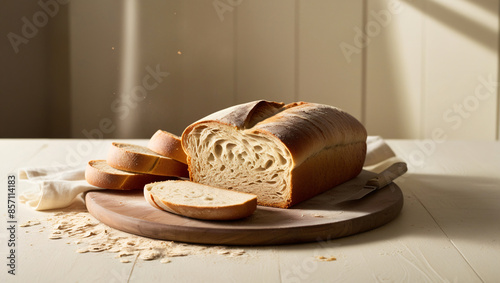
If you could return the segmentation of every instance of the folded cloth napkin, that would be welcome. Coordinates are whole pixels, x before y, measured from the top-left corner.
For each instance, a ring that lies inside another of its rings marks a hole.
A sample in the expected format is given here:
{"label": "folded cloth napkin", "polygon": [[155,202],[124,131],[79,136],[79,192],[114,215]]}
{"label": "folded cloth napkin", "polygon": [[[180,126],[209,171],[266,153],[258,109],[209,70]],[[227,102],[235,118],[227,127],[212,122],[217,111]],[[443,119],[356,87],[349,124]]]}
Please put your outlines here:
{"label": "folded cloth napkin", "polygon": [[404,161],[397,156],[381,136],[368,136],[367,141],[367,152],[365,161],[363,167],[365,170],[377,173],[379,173],[391,165],[397,162],[401,162]]}
{"label": "folded cloth napkin", "polygon": [[[68,167],[61,166],[57,167],[46,167],[22,168],[18,170],[19,179],[22,186],[27,186],[26,190],[20,195],[19,200],[24,203],[37,210],[47,210],[67,207],[75,201],[83,201],[82,193],[91,190],[100,190],[101,188],[90,185],[85,181],[85,167]],[[381,137],[377,136],[369,136],[367,140],[367,153],[364,165],[364,169],[378,173],[399,160],[391,149]]]}
{"label": "folded cloth napkin", "polygon": [[28,205],[36,210],[46,210],[66,207],[73,203],[84,192],[91,190],[101,190],[102,188],[96,187],[89,184],[85,181],[85,167],[56,166],[58,167],[44,167],[22,168],[18,170],[18,174],[21,185],[25,190],[19,197],[19,201]]}

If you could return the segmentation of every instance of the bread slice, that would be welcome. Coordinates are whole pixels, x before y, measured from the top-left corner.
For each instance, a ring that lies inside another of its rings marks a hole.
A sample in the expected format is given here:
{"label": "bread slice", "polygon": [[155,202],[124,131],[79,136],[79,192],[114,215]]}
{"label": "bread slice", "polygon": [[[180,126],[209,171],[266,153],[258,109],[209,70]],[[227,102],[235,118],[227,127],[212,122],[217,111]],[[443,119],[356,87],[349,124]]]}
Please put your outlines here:
{"label": "bread slice", "polygon": [[148,148],[159,154],[176,160],[186,164],[187,163],[185,151],[182,148],[180,137],[166,131],[158,130],[151,138],[148,144]]}
{"label": "bread slice", "polygon": [[93,160],[89,161],[85,171],[85,178],[88,183],[95,186],[107,189],[120,190],[142,190],[146,184],[154,182],[163,181],[169,179],[169,177],[155,175],[132,173],[119,170],[109,166],[105,160]]}
{"label": "bread slice", "polygon": [[217,188],[184,180],[166,181],[147,184],[144,189],[144,194],[147,201],[153,206],[162,210],[192,218],[207,220],[234,220],[250,216],[256,210],[257,202],[255,195]]}
{"label": "bread slice", "polygon": [[159,154],[143,146],[124,143],[113,142],[111,147],[108,153],[107,162],[111,167],[121,170],[132,172],[166,176],[189,177],[189,175],[186,164],[165,156]]}
{"label": "bread slice", "polygon": [[287,208],[310,198],[356,176],[361,172],[366,153],[366,142],[367,134],[363,125],[349,114],[333,106],[302,102],[287,104],[264,101],[254,101],[225,109],[210,115],[188,126],[182,134],[182,145],[187,155],[191,181],[203,184],[255,194],[260,205]]}

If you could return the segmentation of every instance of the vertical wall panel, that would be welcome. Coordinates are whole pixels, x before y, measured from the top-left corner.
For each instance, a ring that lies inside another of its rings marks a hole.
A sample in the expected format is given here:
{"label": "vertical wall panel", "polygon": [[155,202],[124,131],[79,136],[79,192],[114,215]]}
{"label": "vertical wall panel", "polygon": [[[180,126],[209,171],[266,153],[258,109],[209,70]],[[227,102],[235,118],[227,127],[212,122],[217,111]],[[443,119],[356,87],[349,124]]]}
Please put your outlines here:
{"label": "vertical wall panel", "polygon": [[422,66],[422,39],[422,15],[419,9],[423,1],[419,0],[413,0],[411,5],[401,1],[387,0],[367,1],[366,22],[367,52],[366,73],[366,98],[365,102],[366,127],[370,135],[381,135],[386,138],[421,138],[421,124]]}
{"label": "vertical wall panel", "polygon": [[72,137],[83,138],[88,137],[85,133],[93,133],[95,139],[107,134],[113,135],[115,133],[105,133],[100,130],[100,124],[103,119],[113,119],[115,114],[111,110],[111,103],[118,96],[120,71],[118,68],[123,48],[121,44],[122,1],[112,0],[101,6],[101,1],[74,1],[70,3],[70,18],[69,22],[70,34],[69,42],[70,50],[71,116],[71,125]]}
{"label": "vertical wall panel", "polygon": [[425,55],[425,92],[424,125],[426,137],[431,137],[434,131],[443,131],[448,139],[469,139],[492,140],[496,138],[497,122],[497,89],[495,85],[498,78],[498,1],[479,1],[455,0],[451,5],[449,1],[438,0],[426,1],[425,12],[427,18],[425,22],[425,29],[426,39],[424,49]]}
{"label": "vertical wall panel", "polygon": [[295,13],[296,1],[284,0],[254,0],[250,1],[244,1],[235,9],[236,19],[236,81],[237,85],[236,92],[236,102],[240,103],[260,99],[288,102],[294,101],[295,95]]}
{"label": "vertical wall panel", "polygon": [[343,44],[355,45],[355,27],[361,27],[363,22],[362,15],[362,1],[339,1],[322,0],[318,1],[299,1],[298,26],[298,76],[297,80],[298,86],[298,100],[322,103],[336,106],[342,108],[361,120],[362,104],[362,53],[352,54],[343,49]]}

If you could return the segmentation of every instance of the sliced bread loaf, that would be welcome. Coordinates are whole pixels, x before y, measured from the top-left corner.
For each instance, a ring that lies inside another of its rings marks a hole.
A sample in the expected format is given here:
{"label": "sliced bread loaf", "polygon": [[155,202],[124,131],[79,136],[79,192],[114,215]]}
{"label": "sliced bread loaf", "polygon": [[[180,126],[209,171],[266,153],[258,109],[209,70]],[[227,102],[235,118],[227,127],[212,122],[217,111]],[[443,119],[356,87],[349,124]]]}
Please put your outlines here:
{"label": "sliced bread loaf", "polygon": [[191,181],[218,187],[256,194],[260,205],[287,208],[321,193],[358,175],[361,171],[365,159],[367,133],[363,125],[351,115],[335,107],[319,104],[302,102],[287,104],[264,101],[254,101],[225,109],[210,115],[190,125],[182,134],[182,145],[187,155]]}
{"label": "sliced bread loaf", "polygon": [[180,137],[166,131],[158,130],[151,138],[148,144],[148,148],[161,155],[174,159],[183,163],[187,163],[186,159],[186,155],[182,147]]}
{"label": "sliced bread loaf", "polygon": [[168,157],[166,157],[155,152],[146,147],[132,144],[113,142],[111,147],[108,153],[107,162],[111,167],[121,170],[132,172],[166,176],[189,177],[189,175],[186,164]]}
{"label": "sliced bread loaf", "polygon": [[257,202],[255,195],[217,188],[188,181],[181,180],[175,181],[166,181],[147,184],[144,189],[144,194],[147,201],[156,208],[177,214],[193,218],[207,220],[233,220],[243,218],[249,216],[256,210]]}
{"label": "sliced bread loaf", "polygon": [[88,183],[95,186],[108,189],[121,190],[126,190],[143,189],[146,184],[169,179],[169,177],[155,175],[134,173],[122,171],[109,166],[105,160],[92,160],[89,161],[85,171],[85,178]]}

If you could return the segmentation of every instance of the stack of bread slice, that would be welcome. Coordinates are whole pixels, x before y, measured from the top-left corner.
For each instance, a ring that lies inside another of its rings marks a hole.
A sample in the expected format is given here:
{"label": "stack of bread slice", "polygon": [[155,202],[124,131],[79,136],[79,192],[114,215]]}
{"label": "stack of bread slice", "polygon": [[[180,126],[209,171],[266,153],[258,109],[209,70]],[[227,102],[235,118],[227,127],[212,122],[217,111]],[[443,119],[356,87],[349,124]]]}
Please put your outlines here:
{"label": "stack of bread slice", "polygon": [[85,174],[86,179],[89,184],[99,187],[114,190],[144,190],[146,201],[154,207],[158,209],[193,218],[207,220],[232,220],[247,217],[255,211],[257,206],[257,199],[256,195],[217,188],[192,182],[185,179],[189,177],[186,155],[182,147],[180,137],[159,129],[150,139],[147,147],[128,143],[113,142],[110,149],[106,160],[92,160],[88,163]]}
{"label": "stack of bread slice", "polygon": [[86,179],[89,184],[107,189],[120,190],[131,190],[135,189],[142,190],[146,184],[154,182],[180,178],[185,178],[189,177],[185,154],[180,146],[180,138],[162,130],[158,130],[150,140],[148,146],[143,146],[132,144],[116,142],[112,143],[106,160],[92,160],[88,163],[85,174]]}

